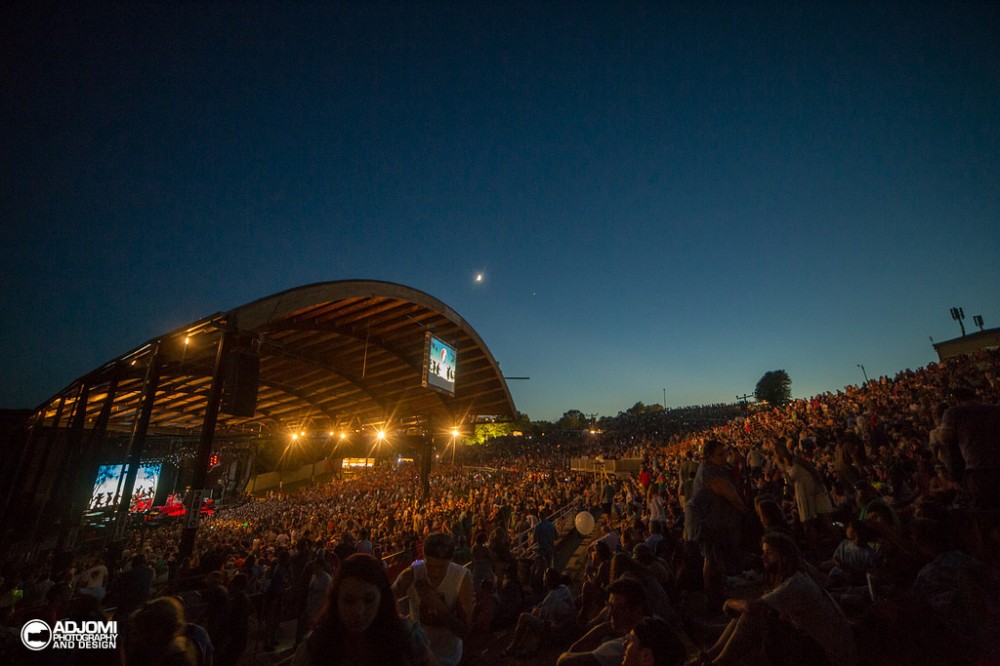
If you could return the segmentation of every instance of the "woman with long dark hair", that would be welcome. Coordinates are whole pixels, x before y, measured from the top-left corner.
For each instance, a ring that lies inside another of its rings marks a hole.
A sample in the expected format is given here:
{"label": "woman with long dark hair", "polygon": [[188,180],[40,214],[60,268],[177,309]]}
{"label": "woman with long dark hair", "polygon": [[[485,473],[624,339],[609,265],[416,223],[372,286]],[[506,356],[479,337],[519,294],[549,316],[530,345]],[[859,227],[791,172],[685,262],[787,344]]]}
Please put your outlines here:
{"label": "woman with long dark hair", "polygon": [[293,666],[320,665],[379,665],[421,666],[436,664],[430,652],[426,638],[416,626],[399,616],[388,579],[380,562],[369,555],[359,553],[350,556],[343,561],[337,571],[330,588],[326,605],[319,618],[315,629],[300,647],[293,658]]}

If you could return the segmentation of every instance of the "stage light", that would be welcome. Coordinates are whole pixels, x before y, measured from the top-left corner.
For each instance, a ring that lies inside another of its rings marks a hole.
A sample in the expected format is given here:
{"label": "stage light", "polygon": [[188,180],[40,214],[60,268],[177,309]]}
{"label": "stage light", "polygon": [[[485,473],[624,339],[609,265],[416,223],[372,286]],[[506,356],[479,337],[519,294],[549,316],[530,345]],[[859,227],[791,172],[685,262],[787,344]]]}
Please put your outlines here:
{"label": "stage light", "polygon": [[340,434],[340,439],[342,440],[346,439],[347,436],[346,433],[342,432]]}
{"label": "stage light", "polygon": [[299,437],[298,433],[292,433],[291,438],[293,440],[297,440]]}
{"label": "stage light", "polygon": [[332,438],[334,436],[334,432],[332,431],[331,430],[328,434],[328,436]]}
{"label": "stage light", "polygon": [[453,428],[451,431],[452,436],[454,437],[458,437],[460,434],[459,430],[457,428]]}
{"label": "stage light", "polygon": [[186,345],[188,345],[190,342],[190,338],[189,336],[185,336],[184,343]]}
{"label": "stage light", "polygon": [[377,430],[376,436],[379,441],[384,440],[386,436],[385,431],[381,430]]}

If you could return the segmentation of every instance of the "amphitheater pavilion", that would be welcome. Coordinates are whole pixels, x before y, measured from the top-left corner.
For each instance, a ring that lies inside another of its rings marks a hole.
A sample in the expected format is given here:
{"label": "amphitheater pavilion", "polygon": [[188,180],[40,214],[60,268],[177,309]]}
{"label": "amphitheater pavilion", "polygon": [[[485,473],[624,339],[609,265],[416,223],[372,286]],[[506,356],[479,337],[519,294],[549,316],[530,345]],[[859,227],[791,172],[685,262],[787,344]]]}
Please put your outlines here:
{"label": "amphitheater pavilion", "polygon": [[[30,412],[4,445],[0,478],[2,539],[8,556],[30,559],[41,549],[77,547],[97,469],[104,463],[129,464],[114,501],[115,511],[102,540],[120,541],[125,535],[136,472],[145,460],[190,460],[185,486],[205,489],[211,464],[222,448],[231,453],[225,462],[227,484],[240,493],[249,482],[254,454],[263,446],[286,446],[291,438],[329,443],[395,436],[429,452],[431,444],[484,418],[506,420],[517,414],[499,365],[478,333],[451,308],[428,294],[398,284],[367,280],[326,282],[291,289],[194,322],[151,339],[81,376]],[[451,349],[457,360],[447,383],[428,374],[428,346],[432,343]],[[191,548],[196,528],[196,523],[184,532],[184,545]]]}

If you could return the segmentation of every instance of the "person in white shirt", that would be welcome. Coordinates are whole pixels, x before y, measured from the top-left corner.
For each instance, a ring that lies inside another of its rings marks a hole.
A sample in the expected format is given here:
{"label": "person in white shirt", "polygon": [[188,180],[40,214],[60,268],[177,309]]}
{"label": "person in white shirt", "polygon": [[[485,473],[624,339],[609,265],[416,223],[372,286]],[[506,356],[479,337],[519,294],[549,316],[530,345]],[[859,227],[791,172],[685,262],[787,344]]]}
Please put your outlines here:
{"label": "person in white shirt", "polygon": [[411,621],[419,625],[430,641],[431,649],[441,666],[456,666],[462,660],[463,640],[471,628],[474,602],[474,595],[471,571],[453,562],[455,544],[452,536],[445,533],[431,533],[425,540],[423,550],[424,559],[415,562],[398,576],[391,589],[398,601],[406,600]]}

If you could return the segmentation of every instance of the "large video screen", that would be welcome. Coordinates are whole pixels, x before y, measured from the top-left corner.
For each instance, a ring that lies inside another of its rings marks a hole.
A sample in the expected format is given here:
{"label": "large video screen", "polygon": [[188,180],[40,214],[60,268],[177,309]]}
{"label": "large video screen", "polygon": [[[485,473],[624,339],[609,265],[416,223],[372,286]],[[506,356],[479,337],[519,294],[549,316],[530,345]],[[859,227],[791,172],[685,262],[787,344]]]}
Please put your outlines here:
{"label": "large video screen", "polygon": [[[128,466],[120,464],[114,465],[100,465],[93,489],[89,509],[113,508],[115,504],[115,496],[119,489],[119,481],[127,472]],[[134,486],[130,510],[136,511],[151,507],[154,498],[163,463],[155,462],[140,463]]]}
{"label": "large video screen", "polygon": [[455,376],[457,364],[457,352],[454,347],[427,333],[424,381],[422,385],[433,387],[454,396],[455,390]]}

